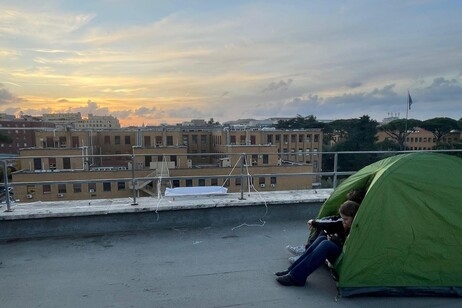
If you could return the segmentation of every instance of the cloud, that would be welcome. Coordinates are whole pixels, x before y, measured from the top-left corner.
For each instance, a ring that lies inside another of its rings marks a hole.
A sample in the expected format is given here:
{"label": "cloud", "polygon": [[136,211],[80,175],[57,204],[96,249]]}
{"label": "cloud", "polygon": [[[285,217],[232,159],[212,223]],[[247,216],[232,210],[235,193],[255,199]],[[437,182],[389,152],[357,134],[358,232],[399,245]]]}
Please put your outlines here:
{"label": "cloud", "polygon": [[140,107],[142,108],[135,109],[133,113],[138,116],[145,117],[149,117],[154,116],[157,112],[157,108],[155,107],[150,108],[144,107]]}
{"label": "cloud", "polygon": [[4,26],[0,28],[0,35],[5,37],[15,37],[28,38],[35,41],[52,40],[57,40],[62,39],[65,35],[77,30],[89,23],[92,19],[96,17],[96,14],[75,14],[53,11],[29,10],[23,7],[21,10],[5,8],[2,13],[2,23]]}
{"label": "cloud", "polygon": [[361,82],[350,82],[352,83],[348,83],[347,86],[347,87],[352,88],[352,89],[357,88],[363,85]]}
{"label": "cloud", "polygon": [[211,113],[208,111],[204,112],[199,110],[195,108],[187,107],[183,108],[177,108],[168,110],[167,113],[169,117],[176,118],[190,119],[197,118],[206,118],[210,117]]}
{"label": "cloud", "polygon": [[288,89],[292,83],[293,80],[291,79],[286,80],[288,81],[281,80],[278,82],[272,82],[265,87],[262,91],[263,93],[270,92],[279,91],[283,91],[288,90]]}
{"label": "cloud", "polygon": [[15,104],[23,102],[23,99],[17,97],[8,90],[9,89],[4,88],[3,84],[0,83],[0,106],[12,104]]}

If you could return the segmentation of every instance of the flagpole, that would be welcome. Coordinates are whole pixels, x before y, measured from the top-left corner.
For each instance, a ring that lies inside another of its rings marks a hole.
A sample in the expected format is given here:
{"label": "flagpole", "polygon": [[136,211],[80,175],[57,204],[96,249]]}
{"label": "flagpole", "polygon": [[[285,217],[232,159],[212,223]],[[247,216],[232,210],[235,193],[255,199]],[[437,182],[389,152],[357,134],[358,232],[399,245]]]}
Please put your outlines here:
{"label": "flagpole", "polygon": [[404,150],[406,150],[406,146],[407,130],[408,113],[409,111],[409,98],[410,94],[408,89],[408,97],[406,99],[406,118],[405,123],[404,138],[403,142]]}

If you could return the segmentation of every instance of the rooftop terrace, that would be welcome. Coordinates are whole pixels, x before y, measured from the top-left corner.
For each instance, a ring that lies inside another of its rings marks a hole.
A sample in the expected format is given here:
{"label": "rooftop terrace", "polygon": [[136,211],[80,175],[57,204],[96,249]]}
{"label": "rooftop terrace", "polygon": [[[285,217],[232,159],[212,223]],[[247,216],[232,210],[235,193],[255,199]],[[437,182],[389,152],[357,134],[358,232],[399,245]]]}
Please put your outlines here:
{"label": "rooftop terrace", "polygon": [[0,212],[0,228],[3,240],[0,244],[0,307],[264,307],[459,307],[461,302],[458,298],[400,297],[357,297],[336,299],[336,286],[326,269],[322,268],[310,276],[305,287],[283,287],[278,284],[273,273],[288,267],[286,244],[303,244],[306,239],[306,220],[315,216],[323,200],[330,194],[330,190],[245,195],[245,200],[238,200],[239,193],[225,196],[166,198],[159,202],[152,198],[140,198],[137,206],[131,206],[131,200],[102,200],[87,202],[18,204],[13,206],[14,212]]}

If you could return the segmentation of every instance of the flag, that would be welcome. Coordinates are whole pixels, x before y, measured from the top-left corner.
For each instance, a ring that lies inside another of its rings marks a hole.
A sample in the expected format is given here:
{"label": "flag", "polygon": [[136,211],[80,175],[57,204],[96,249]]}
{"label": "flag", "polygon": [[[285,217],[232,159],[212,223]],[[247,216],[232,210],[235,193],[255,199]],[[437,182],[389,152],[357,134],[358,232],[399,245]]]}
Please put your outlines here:
{"label": "flag", "polygon": [[409,92],[408,90],[408,107],[410,111],[411,107],[411,106],[413,102]]}

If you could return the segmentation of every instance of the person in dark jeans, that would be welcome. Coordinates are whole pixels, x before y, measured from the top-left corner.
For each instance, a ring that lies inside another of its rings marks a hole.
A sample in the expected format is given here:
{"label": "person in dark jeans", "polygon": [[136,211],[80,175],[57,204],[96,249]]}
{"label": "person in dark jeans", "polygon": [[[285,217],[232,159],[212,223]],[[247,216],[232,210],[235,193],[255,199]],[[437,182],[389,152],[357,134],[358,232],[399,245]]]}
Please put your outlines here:
{"label": "person in dark jeans", "polygon": [[298,259],[285,271],[275,273],[277,280],[281,285],[288,286],[304,286],[308,276],[323,264],[327,259],[330,263],[334,263],[337,258],[341,254],[343,245],[348,235],[354,218],[359,208],[359,203],[348,200],[341,205],[339,209],[341,220],[329,221],[318,221],[314,220],[310,223],[315,227],[324,231],[324,234],[317,237],[315,241],[311,244],[302,256]]}
{"label": "person in dark jeans", "polygon": [[[295,246],[287,245],[286,248],[293,256],[288,259],[292,263],[299,258],[299,256],[303,254],[309,247],[319,236],[325,234],[321,228],[317,228],[312,224],[313,220],[311,218],[307,223],[309,230],[309,234],[308,239],[306,244],[302,246]],[[346,196],[347,200],[353,201],[360,204],[365,196],[367,190],[359,188],[361,189],[354,189],[348,192]],[[321,218],[316,220],[318,224],[326,221],[334,221],[341,220],[340,215],[335,215],[333,216],[329,216]]]}

